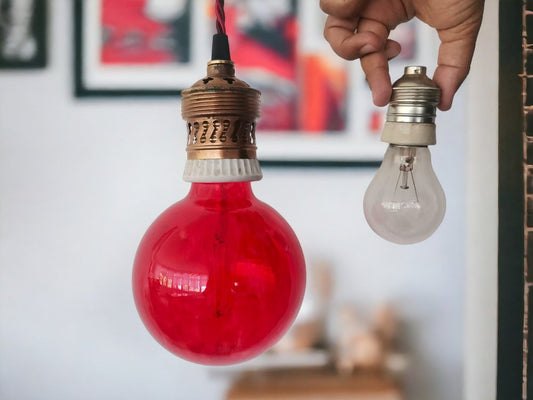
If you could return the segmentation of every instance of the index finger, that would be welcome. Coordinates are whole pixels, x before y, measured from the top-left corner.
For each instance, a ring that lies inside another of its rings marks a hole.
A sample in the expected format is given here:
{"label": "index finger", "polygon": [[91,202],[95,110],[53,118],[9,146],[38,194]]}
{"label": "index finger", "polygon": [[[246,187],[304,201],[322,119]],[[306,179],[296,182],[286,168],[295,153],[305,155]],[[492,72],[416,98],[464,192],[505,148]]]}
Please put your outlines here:
{"label": "index finger", "polygon": [[352,20],[329,16],[325,24],[324,35],[326,39],[330,44],[332,48],[339,56],[348,60],[353,60],[374,52],[381,50],[385,47],[386,38],[379,35],[372,31],[357,31],[359,19]]}
{"label": "index finger", "polygon": [[361,34],[366,33],[371,33],[382,38],[385,43],[379,51],[372,53],[361,58],[361,64],[366,76],[373,95],[373,101],[376,106],[385,106],[389,101],[392,91],[391,80],[389,74],[388,60],[390,56],[397,54],[400,50],[399,45],[395,42],[387,39],[389,32],[388,28],[383,24],[377,21],[368,19],[362,19],[360,25]]}

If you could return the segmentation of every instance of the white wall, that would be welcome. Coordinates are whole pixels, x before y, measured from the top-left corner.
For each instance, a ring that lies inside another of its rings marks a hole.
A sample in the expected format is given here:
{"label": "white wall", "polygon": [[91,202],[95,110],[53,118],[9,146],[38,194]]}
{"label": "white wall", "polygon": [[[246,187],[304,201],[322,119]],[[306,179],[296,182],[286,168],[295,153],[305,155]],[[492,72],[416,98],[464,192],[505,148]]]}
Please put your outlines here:
{"label": "white wall", "polygon": [[467,176],[467,245],[465,319],[465,400],[496,400],[498,281],[498,184],[498,115],[499,47],[498,14],[498,2],[485,2],[484,22],[478,38],[476,54],[473,61],[468,91],[468,124],[466,168]]}
{"label": "white wall", "polygon": [[[187,185],[179,179],[184,163],[184,132],[177,99],[81,100],[73,99],[71,1],[55,0],[51,2],[51,63],[45,71],[0,72],[0,399],[218,399],[227,383],[222,379],[212,379],[208,369],[179,360],[162,349],[146,332],[134,310],[130,286],[131,263],[138,241],[156,215],[186,193]],[[444,222],[435,235],[421,244],[406,247],[390,244],[375,236],[365,223],[362,211],[362,195],[374,172],[368,169],[324,170],[265,169],[265,180],[254,185],[257,196],[275,206],[291,223],[308,254],[328,257],[336,267],[337,281],[333,302],[353,301],[366,306],[385,299],[393,301],[404,320],[403,345],[412,355],[407,383],[410,399],[460,400],[463,389],[462,345],[465,266],[465,101],[461,93],[452,111],[438,115],[439,144],[433,148],[434,166],[447,194],[448,208]]]}

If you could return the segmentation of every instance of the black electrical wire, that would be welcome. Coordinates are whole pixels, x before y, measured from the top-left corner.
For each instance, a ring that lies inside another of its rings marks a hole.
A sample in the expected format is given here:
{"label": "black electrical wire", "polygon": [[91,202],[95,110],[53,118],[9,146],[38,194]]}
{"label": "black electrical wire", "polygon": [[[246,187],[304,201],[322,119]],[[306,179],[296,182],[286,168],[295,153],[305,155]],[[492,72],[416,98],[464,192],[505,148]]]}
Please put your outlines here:
{"label": "black electrical wire", "polygon": [[229,43],[226,31],[225,21],[224,0],[215,0],[216,29],[217,33],[213,36],[212,49],[212,60],[231,60],[230,54]]}

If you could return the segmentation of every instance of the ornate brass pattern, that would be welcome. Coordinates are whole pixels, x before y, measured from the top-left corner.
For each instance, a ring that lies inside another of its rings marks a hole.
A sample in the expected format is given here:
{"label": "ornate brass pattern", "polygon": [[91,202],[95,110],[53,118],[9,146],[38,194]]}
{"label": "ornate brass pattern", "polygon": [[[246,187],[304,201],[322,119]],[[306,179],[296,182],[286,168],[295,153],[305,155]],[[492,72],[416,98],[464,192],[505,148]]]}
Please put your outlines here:
{"label": "ornate brass pattern", "polygon": [[259,117],[260,97],[260,92],[252,88],[243,81],[236,78],[233,62],[224,60],[215,60],[208,63],[207,76],[197,82],[190,88],[183,91],[182,110],[182,116],[187,122],[187,155],[189,160],[208,159],[256,159],[255,120]]}

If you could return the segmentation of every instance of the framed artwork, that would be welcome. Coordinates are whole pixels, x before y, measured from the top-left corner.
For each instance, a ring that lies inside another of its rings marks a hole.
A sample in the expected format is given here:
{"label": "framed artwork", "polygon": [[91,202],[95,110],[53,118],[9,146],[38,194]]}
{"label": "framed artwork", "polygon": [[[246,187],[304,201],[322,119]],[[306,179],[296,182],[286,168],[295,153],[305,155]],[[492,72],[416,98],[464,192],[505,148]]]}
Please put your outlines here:
{"label": "framed artwork", "polygon": [[[346,62],[333,53],[322,32],[326,17],[317,5],[310,6],[302,0],[226,0],[225,5],[227,33],[230,39],[231,56],[237,67],[237,76],[262,92],[261,118],[257,128],[259,144],[258,156],[264,165],[378,166],[386,147],[379,139],[387,110],[372,106],[371,94],[362,71],[354,62]],[[214,0],[76,0],[75,15],[76,96],[109,96],[176,95],[205,75],[206,62],[210,59],[211,37],[214,32]],[[393,80],[401,76],[405,65],[425,65],[436,59],[434,39],[418,21],[402,24],[391,36],[402,44],[402,52],[391,64],[390,70]]]}
{"label": "framed artwork", "polygon": [[182,0],[75,0],[75,93],[77,97],[92,96],[155,96],[168,95],[177,96],[183,88],[187,87],[200,78],[205,67],[206,56],[198,54],[198,49],[209,49],[209,38],[203,9],[204,1]]}
{"label": "framed artwork", "polygon": [[47,0],[0,0],[0,69],[24,69],[45,68],[47,60]]}

